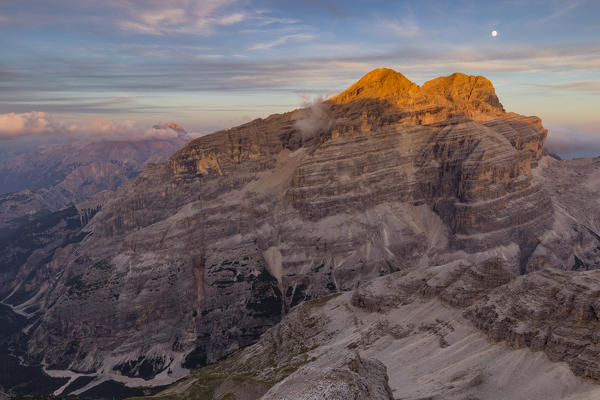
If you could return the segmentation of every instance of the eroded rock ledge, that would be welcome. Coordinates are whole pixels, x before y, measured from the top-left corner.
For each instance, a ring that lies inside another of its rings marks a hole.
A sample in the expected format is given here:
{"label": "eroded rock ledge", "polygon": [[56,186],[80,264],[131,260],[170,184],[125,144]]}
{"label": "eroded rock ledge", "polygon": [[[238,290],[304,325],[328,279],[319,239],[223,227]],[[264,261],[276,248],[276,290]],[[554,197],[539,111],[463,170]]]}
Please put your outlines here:
{"label": "eroded rock ledge", "polygon": [[216,399],[226,395],[240,399],[370,398],[375,399],[491,399],[522,398],[551,400],[596,398],[600,393],[600,387],[584,377],[597,381],[600,368],[596,352],[598,322],[595,315],[600,287],[600,272],[541,271],[522,276],[514,275],[501,259],[493,258],[477,263],[458,262],[391,274],[361,285],[356,290],[303,303],[262,336],[258,342],[223,361],[196,371],[188,378],[159,394],[159,398],[185,398],[193,393]]}
{"label": "eroded rock ledge", "polygon": [[[134,377],[164,374],[184,357],[191,368],[214,362],[254,342],[298,303],[342,290],[352,290],[363,282],[385,274],[462,260],[469,265],[497,255],[505,259],[510,273],[517,274],[538,268],[559,267],[580,250],[581,237],[574,236],[552,257],[539,249],[572,229],[570,223],[584,225],[583,217],[557,225],[557,215],[572,215],[572,210],[559,214],[546,176],[538,172],[548,166],[541,154],[546,133],[539,119],[505,112],[486,78],[456,74],[416,87],[395,72],[386,70],[370,73],[342,96],[318,105],[319,111],[304,109],[270,117],[196,139],[174,154],[166,163],[151,165],[134,181],[122,186],[83,229],[84,240],[62,258],[51,288],[37,301],[42,316],[29,341],[29,357],[55,367],[90,373],[118,370]],[[586,236],[586,265],[595,265],[592,233]],[[598,194],[597,184],[582,184],[578,193]],[[594,233],[594,225],[585,223]]]}
{"label": "eroded rock ledge", "polygon": [[463,315],[485,333],[490,340],[506,342],[513,348],[528,348],[534,351],[543,351],[551,361],[565,361],[576,375],[600,381],[600,335],[598,331],[600,327],[600,271],[573,272],[548,269],[516,277],[501,259],[491,259],[476,265],[460,263],[428,269],[424,271],[412,271],[402,276],[392,275],[382,279],[387,290],[379,292],[382,282],[375,285],[367,284],[355,291],[352,298],[352,304],[370,311],[384,313],[403,304],[409,304],[420,298],[436,297],[445,303],[465,310]]}

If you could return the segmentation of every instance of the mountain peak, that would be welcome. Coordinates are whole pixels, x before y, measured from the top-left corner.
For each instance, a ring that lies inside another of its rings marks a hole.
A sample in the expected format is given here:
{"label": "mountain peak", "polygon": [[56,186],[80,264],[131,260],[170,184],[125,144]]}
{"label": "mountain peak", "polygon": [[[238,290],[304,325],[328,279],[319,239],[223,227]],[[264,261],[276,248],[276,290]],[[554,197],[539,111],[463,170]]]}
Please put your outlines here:
{"label": "mountain peak", "polygon": [[420,94],[427,99],[438,98],[459,107],[475,107],[487,112],[504,112],[503,107],[496,95],[493,84],[486,78],[482,76],[474,76],[456,72],[448,76],[436,78],[426,82],[420,87]]}
{"label": "mountain peak", "polygon": [[368,73],[342,93],[330,99],[333,103],[342,104],[361,99],[385,99],[398,101],[402,98],[410,97],[414,92],[418,91],[418,85],[412,82],[400,73],[388,68],[378,68]]}
{"label": "mountain peak", "polygon": [[492,83],[483,76],[473,76],[457,72],[450,75],[433,79],[420,86],[412,82],[400,73],[388,68],[378,68],[368,73],[342,93],[329,99],[329,102],[336,104],[347,104],[359,100],[369,99],[380,100],[413,110],[436,106],[457,109],[471,115],[475,113],[492,114],[504,112],[502,105],[497,97]]}

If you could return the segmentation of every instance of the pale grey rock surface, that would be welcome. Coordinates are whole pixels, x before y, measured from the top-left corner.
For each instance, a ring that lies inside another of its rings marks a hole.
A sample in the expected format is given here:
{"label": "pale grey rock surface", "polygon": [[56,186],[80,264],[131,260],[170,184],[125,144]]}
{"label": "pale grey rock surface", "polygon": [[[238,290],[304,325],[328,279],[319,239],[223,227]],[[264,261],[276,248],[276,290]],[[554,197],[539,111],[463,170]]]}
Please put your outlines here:
{"label": "pale grey rock surface", "polygon": [[[593,326],[591,322],[577,323],[569,318],[547,319],[547,328],[574,340],[549,340],[542,351],[511,328],[528,327],[545,322],[541,315],[552,309],[578,317],[577,306],[571,311],[561,310],[562,300],[546,290],[548,274],[565,284],[562,295],[579,297],[584,302],[587,294],[579,294],[577,289],[582,282],[600,278],[600,271],[588,271],[585,275],[572,271],[541,271],[522,276],[515,276],[500,259],[491,259],[480,263],[471,264],[460,262],[396,273],[374,279],[351,292],[303,303],[262,336],[258,342],[223,361],[194,372],[189,377],[154,397],[161,398],[191,398],[200,388],[214,386],[203,394],[211,399],[211,393],[229,393],[230,398],[239,398],[236,391],[219,392],[220,382],[233,374],[244,374],[246,382],[261,382],[262,387],[275,384],[267,391],[256,393],[254,398],[277,399],[335,398],[339,395],[357,399],[388,398],[414,400],[423,399],[528,399],[532,400],[593,399],[600,396],[600,387],[571,364],[571,354],[587,354],[580,346],[584,342],[593,347],[594,339],[579,334],[581,326]],[[492,332],[484,327],[491,319],[508,327]],[[498,311],[496,318],[478,311],[491,307]],[[528,286],[527,299],[514,286]],[[361,373],[357,363],[363,363],[367,370]]]}
{"label": "pale grey rock surface", "polygon": [[[562,162],[542,156],[546,132],[539,119],[505,112],[486,78],[457,74],[417,87],[390,70],[371,73],[345,94],[322,104],[329,123],[299,124],[313,117],[309,110],[300,110],[255,121],[191,141],[164,163],[149,166],[138,178],[120,187],[81,231],[84,236],[80,244],[55,255],[52,262],[61,267],[48,273],[53,286],[34,301],[42,313],[29,342],[29,356],[46,364],[49,369],[68,369],[79,373],[116,374],[148,379],[173,369],[173,381],[188,372],[178,364],[186,355],[188,368],[213,363],[253,343],[300,302],[342,290],[354,290],[368,280],[399,271],[434,271],[432,265],[479,265],[494,256],[502,259],[506,267],[479,279],[480,271],[447,268],[463,277],[450,288],[428,288],[453,307],[471,307],[473,302],[522,273],[544,268],[567,268],[575,257],[593,269],[597,210],[589,205],[580,213],[581,199],[597,199],[600,183],[593,179],[597,161]],[[396,318],[396,336],[409,329],[401,321],[426,329],[414,337],[452,344],[445,333],[451,318],[460,322],[462,339],[476,334],[482,350],[486,339],[458,310],[439,317],[440,321]],[[398,388],[395,380],[421,379],[423,375],[397,375],[382,358],[361,353],[361,360],[378,359],[388,366],[391,388]],[[421,318],[441,303],[430,298],[423,305],[415,300],[407,311]],[[366,303],[386,304],[387,298],[363,298]],[[432,378],[435,385],[454,385],[450,376],[441,381]],[[582,183],[571,178],[580,172],[589,178]],[[575,189],[576,199],[556,187]],[[479,284],[463,292],[462,282]],[[353,379],[372,379],[354,371]],[[310,133],[299,128],[308,126],[318,127]],[[323,366],[345,369],[334,362]],[[365,333],[365,343],[375,340]],[[535,360],[546,367],[544,357]],[[367,306],[369,318],[376,314]],[[418,356],[426,357],[428,346]]]}
{"label": "pale grey rock surface", "polygon": [[341,359],[329,366],[322,368],[303,367],[269,390],[262,398],[266,400],[282,400],[286,399],[293,400],[313,400],[326,399],[335,400],[358,399],[387,400],[394,400],[388,381],[386,366],[378,360],[361,358],[357,353],[342,352]]}

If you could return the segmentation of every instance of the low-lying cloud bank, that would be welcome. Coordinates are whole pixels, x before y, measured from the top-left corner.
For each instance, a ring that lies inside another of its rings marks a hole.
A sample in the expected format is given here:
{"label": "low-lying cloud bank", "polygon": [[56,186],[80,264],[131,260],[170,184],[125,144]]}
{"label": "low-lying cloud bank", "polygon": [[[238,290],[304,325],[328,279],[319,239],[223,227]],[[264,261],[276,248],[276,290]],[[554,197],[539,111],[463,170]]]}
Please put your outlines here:
{"label": "low-lying cloud bank", "polygon": [[156,125],[149,129],[141,127],[134,121],[116,121],[100,118],[96,118],[77,123],[69,123],[60,120],[45,112],[31,111],[32,112],[0,114],[0,140],[11,140],[34,136],[43,137],[54,136],[74,139],[109,140],[130,140],[192,138],[184,129],[174,123]]}
{"label": "low-lying cloud bank", "polygon": [[581,157],[595,157],[600,156],[600,126],[593,126],[587,125],[583,126],[548,123],[544,124],[549,131],[545,146],[546,150],[559,156],[564,159],[569,159]]}

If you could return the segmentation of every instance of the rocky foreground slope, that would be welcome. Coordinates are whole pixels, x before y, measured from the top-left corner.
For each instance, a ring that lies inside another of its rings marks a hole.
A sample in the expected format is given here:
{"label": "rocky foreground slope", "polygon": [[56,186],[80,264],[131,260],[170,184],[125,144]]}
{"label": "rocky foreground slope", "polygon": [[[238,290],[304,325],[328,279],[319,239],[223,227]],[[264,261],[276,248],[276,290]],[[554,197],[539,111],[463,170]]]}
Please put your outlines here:
{"label": "rocky foreground slope", "polygon": [[307,302],[296,308],[277,325],[265,333],[257,343],[222,361],[194,372],[189,377],[153,397],[173,399],[342,399],[461,399],[591,400],[600,397],[600,386],[585,378],[598,373],[600,363],[595,342],[598,326],[597,316],[591,310],[597,308],[600,276],[596,271],[577,273],[548,269],[521,276],[515,275],[501,259],[493,258],[483,262],[471,264],[458,261],[440,266],[397,272],[361,285],[354,291]]}
{"label": "rocky foreground slope", "polygon": [[[49,273],[55,283],[35,300],[40,322],[32,327],[28,350],[29,360],[42,362],[49,369],[110,377],[154,378],[150,383],[174,381],[188,372],[180,366],[196,367],[212,363],[254,342],[298,303],[335,292],[351,290],[380,275],[402,276],[410,270],[429,275],[430,265],[478,264],[493,257],[503,259],[502,270],[511,276],[549,268],[568,270],[595,269],[599,263],[597,196],[599,160],[566,162],[542,156],[546,132],[539,119],[505,112],[488,79],[460,74],[434,79],[419,87],[394,70],[381,69],[371,72],[343,93],[316,106],[262,119],[191,141],[165,163],[151,165],[134,181],[124,185],[82,230],[82,242],[58,254],[60,268]],[[363,360],[362,354],[331,362],[357,379],[376,379],[378,394],[389,392],[380,375],[360,378],[363,370],[384,371],[380,361]],[[495,332],[494,313],[481,303],[480,315],[488,315],[489,323],[479,325],[456,311],[452,315],[469,326],[460,332]],[[572,357],[560,357],[580,375],[592,375],[578,371]]]}

